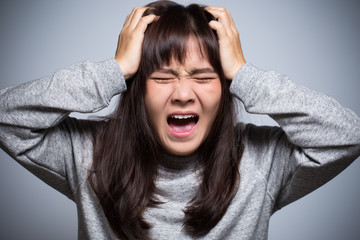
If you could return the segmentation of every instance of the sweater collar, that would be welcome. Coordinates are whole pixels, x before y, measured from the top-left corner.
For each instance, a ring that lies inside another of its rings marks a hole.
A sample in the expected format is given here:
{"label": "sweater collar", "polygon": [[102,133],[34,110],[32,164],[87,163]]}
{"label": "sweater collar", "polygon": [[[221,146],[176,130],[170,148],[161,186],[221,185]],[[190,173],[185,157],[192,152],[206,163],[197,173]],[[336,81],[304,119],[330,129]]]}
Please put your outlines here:
{"label": "sweater collar", "polygon": [[162,152],[162,157],[160,163],[161,166],[168,169],[180,171],[187,170],[193,170],[196,166],[198,162],[198,158],[197,154],[195,154],[187,156],[181,156],[173,155],[166,153]]}

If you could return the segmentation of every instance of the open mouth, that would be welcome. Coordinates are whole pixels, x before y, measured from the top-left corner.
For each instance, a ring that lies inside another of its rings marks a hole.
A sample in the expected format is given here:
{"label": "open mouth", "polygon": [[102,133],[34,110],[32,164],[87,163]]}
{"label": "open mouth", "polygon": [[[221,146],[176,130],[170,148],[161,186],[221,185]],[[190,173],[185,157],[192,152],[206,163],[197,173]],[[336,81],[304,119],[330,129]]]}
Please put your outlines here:
{"label": "open mouth", "polygon": [[190,131],[194,128],[197,123],[199,118],[197,115],[193,114],[176,114],[168,116],[167,121],[168,124],[172,131],[176,133],[185,133]]}

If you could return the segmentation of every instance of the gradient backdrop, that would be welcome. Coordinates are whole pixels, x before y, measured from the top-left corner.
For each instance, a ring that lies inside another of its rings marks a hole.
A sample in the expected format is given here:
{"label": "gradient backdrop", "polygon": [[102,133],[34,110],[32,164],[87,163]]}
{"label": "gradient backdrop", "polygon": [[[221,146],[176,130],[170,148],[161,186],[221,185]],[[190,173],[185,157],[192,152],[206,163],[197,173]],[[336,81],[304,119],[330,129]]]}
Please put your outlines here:
{"label": "gradient backdrop", "polygon": [[[340,103],[360,114],[359,78],[360,74],[360,2],[347,0],[327,1],[254,0],[250,1],[232,0],[223,1],[195,1],[209,5],[223,5],[232,13],[240,34],[246,60],[263,69],[274,69],[289,76],[293,81],[335,97]],[[145,4],[149,1],[91,1],[87,0],[67,1],[44,0],[39,1],[1,0],[0,8],[0,89],[51,74],[57,69],[85,59],[100,61],[113,57],[116,48],[117,38],[125,18],[134,6]],[[77,239],[77,217],[75,204],[30,174],[0,150],[0,239]],[[340,175],[320,189],[276,213],[270,223],[269,240],[290,239],[294,240],[313,239],[319,240],[360,239],[360,161],[356,161]],[[269,118],[250,115],[244,115],[243,120],[263,124],[275,124]],[[191,1],[177,1],[185,4]]]}

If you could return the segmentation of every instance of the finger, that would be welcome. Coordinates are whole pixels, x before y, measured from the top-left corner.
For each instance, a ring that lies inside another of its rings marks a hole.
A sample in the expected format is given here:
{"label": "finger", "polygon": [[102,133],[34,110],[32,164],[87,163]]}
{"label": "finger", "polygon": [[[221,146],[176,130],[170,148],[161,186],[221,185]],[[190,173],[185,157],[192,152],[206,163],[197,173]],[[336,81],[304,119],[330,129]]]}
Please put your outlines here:
{"label": "finger", "polygon": [[221,22],[228,32],[230,35],[230,31],[232,31],[236,30],[235,24],[231,15],[230,12],[223,7],[206,7],[205,10],[212,14],[219,22]]}
{"label": "finger", "polygon": [[205,10],[209,12],[215,17],[219,19],[221,19],[227,22],[230,20],[231,20],[231,16],[229,12],[223,7],[206,7]]}
{"label": "finger", "polygon": [[139,7],[134,9],[134,13],[131,16],[131,18],[129,22],[129,26],[127,26],[131,29],[135,29],[138,24],[140,20],[143,16],[144,12],[150,7]]}
{"label": "finger", "polygon": [[123,27],[124,28],[128,26],[129,18],[130,18],[130,14],[128,15],[127,16],[124,22]]}
{"label": "finger", "polygon": [[223,9],[225,10],[220,9],[222,10],[212,10],[211,13],[215,17],[216,17],[218,21],[222,22],[225,28],[226,27],[228,29],[232,29],[233,25],[234,27],[234,22],[230,14],[227,10]]}
{"label": "finger", "polygon": [[[136,22],[136,19],[134,19],[134,16],[136,16],[140,10],[141,13],[142,10],[140,9],[145,8],[144,12],[147,8],[148,7],[136,7],[134,8],[133,8],[130,14],[126,17],[123,27],[126,28],[130,26],[133,22],[135,20]],[[140,16],[141,18],[141,15]]]}
{"label": "finger", "polygon": [[222,23],[218,21],[213,20],[209,22],[209,26],[217,32],[219,39],[219,41],[223,41],[224,39],[228,39],[228,32],[225,28],[223,24],[224,23]]}
{"label": "finger", "polygon": [[136,8],[133,8],[130,14],[128,15],[127,16],[125,21],[123,27],[127,27],[129,26],[133,16],[135,12]]}
{"label": "finger", "polygon": [[142,33],[144,33],[147,28],[148,25],[153,22],[157,20],[159,17],[153,14],[152,14],[145,16],[141,18],[138,22],[137,26],[135,27],[134,31],[138,31]]}

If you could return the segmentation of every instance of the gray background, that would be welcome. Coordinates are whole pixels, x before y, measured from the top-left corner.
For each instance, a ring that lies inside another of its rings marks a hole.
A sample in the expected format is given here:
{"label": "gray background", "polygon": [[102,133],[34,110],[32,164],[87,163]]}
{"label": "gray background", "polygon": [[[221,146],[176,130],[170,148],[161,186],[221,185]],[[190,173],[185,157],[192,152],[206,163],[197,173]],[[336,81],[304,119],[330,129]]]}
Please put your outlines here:
{"label": "gray background", "polygon": [[[246,60],[263,69],[274,69],[289,76],[293,81],[333,96],[343,105],[352,109],[359,115],[360,111],[359,83],[360,67],[360,2],[347,0],[331,1],[316,1],[262,0],[244,1],[226,0],[224,1],[196,1],[209,5],[223,5],[232,13],[240,34]],[[85,59],[100,61],[113,57],[116,48],[117,38],[125,18],[134,6],[143,5],[149,1],[91,1],[87,0],[69,1],[29,1],[1,0],[0,7],[0,89],[51,74],[57,69]],[[77,239],[77,220],[75,204],[30,174],[0,150],[0,239]],[[270,223],[269,239],[324,239],[328,240],[347,239],[360,239],[360,162],[356,161],[340,175],[322,188],[285,208],[274,215]],[[250,115],[244,115],[243,120],[263,124],[274,124],[269,118]],[[191,1],[177,1],[185,4]]]}

